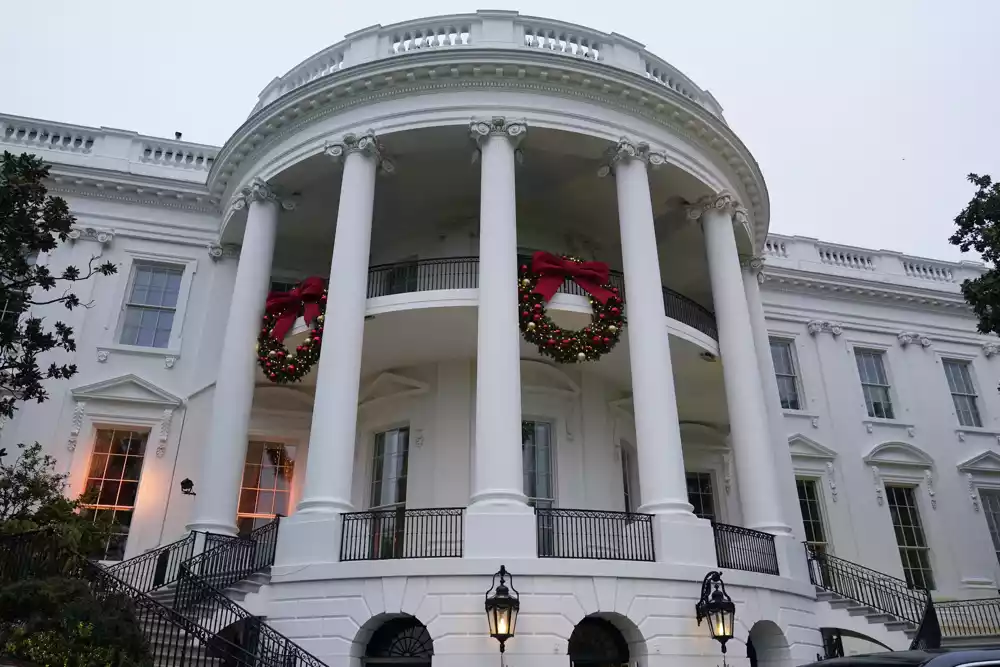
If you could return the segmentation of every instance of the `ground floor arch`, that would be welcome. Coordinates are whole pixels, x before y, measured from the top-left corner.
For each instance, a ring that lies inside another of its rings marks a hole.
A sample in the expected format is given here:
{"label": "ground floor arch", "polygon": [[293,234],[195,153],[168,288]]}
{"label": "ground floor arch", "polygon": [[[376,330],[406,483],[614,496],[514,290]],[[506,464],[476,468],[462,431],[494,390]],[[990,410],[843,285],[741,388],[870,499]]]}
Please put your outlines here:
{"label": "ground floor arch", "polygon": [[433,642],[425,625],[414,616],[403,614],[381,614],[371,619],[361,628],[354,642],[352,666],[380,665],[390,667],[396,665],[410,667],[431,667],[433,652]]}
{"label": "ground floor arch", "polygon": [[781,628],[774,621],[762,620],[755,623],[750,630],[747,642],[747,656],[751,667],[792,667],[792,659],[789,644]]}
{"label": "ground floor arch", "polygon": [[635,624],[624,616],[614,613],[597,613],[585,617],[575,626],[568,643],[568,653],[571,667],[618,667],[631,664],[641,663],[646,653],[645,641]]}

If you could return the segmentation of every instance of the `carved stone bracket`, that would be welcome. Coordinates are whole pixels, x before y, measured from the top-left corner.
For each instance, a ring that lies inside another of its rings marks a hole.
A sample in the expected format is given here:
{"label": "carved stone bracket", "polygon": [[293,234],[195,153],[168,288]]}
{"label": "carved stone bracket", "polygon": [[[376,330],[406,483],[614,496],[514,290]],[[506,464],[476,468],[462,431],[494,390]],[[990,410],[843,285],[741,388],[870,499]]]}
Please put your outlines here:
{"label": "carved stone bracket", "polygon": [[174,408],[167,408],[164,409],[159,423],[156,453],[157,458],[162,458],[165,454],[169,437]]}
{"label": "carved stone bracket", "polygon": [[348,154],[357,153],[375,159],[379,169],[383,173],[390,174],[395,172],[395,164],[385,153],[382,145],[371,128],[362,134],[350,133],[344,135],[340,142],[325,144],[324,154],[336,160],[345,160]]}
{"label": "carved stone bracket", "polygon": [[75,406],[72,418],[72,423],[70,433],[67,442],[67,448],[69,452],[74,452],[77,446],[78,438],[82,428],[85,413],[86,401],[78,401]]}
{"label": "carved stone bracket", "polygon": [[878,465],[870,465],[871,468],[876,495],[877,502],[880,507],[884,504],[883,487],[880,471]]}
{"label": "carved stone bracket", "polygon": [[164,357],[164,367],[167,369],[172,369],[175,365],[178,357],[170,355]]}
{"label": "carved stone bracket", "polygon": [[622,137],[615,146],[608,149],[605,153],[605,163],[598,168],[598,177],[604,177],[612,173],[616,165],[625,160],[638,160],[655,168],[666,163],[666,157],[664,153],[652,150],[648,143],[642,142],[636,142],[626,137]]}
{"label": "carved stone bracket", "polygon": [[723,468],[723,474],[724,490],[726,495],[729,495],[731,491],[733,466],[732,461],[732,455],[730,451],[726,451],[722,454]]}
{"label": "carved stone bracket", "polygon": [[970,498],[974,512],[980,512],[980,505],[979,494],[977,493],[974,481],[974,475],[969,471],[966,475],[967,484]]}
{"label": "carved stone bracket", "polygon": [[931,341],[927,336],[914,332],[901,332],[897,335],[897,339],[901,346],[906,347],[912,344],[917,345],[918,343],[921,347],[926,348],[930,347]]}
{"label": "carved stone bracket", "polygon": [[928,469],[925,473],[926,490],[931,504],[932,509],[936,510],[937,504],[936,493],[934,487],[934,479],[932,470]]}
{"label": "carved stone bracket", "polygon": [[983,352],[986,357],[990,358],[996,355],[1000,354],[1000,343],[992,342],[987,342],[982,345]]}
{"label": "carved stone bracket", "polygon": [[827,482],[829,487],[832,501],[837,503],[838,495],[838,491],[835,473],[835,467],[832,461],[827,461],[825,464]]}
{"label": "carved stone bracket", "polygon": [[108,349],[98,348],[96,352],[96,358],[99,363],[106,363],[110,355],[110,351]]}
{"label": "carved stone bracket", "polygon": [[67,233],[67,238],[72,242],[83,240],[99,243],[103,247],[109,247],[113,241],[115,235],[115,231],[111,229],[102,229],[90,227],[74,227]]}
{"label": "carved stone bracket", "polygon": [[821,333],[829,333],[835,337],[840,336],[843,332],[843,328],[841,324],[829,321],[813,320],[806,323],[808,334],[815,336]]}
{"label": "carved stone bracket", "polygon": [[212,261],[219,261],[225,258],[238,258],[240,252],[241,246],[237,244],[213,244],[208,246],[208,252],[209,256]]}
{"label": "carved stone bracket", "polygon": [[278,204],[285,210],[293,210],[297,203],[292,199],[281,195],[278,190],[262,179],[255,177],[249,184],[241,189],[231,202],[231,209],[236,210],[241,210],[248,207],[252,201],[273,202]]}

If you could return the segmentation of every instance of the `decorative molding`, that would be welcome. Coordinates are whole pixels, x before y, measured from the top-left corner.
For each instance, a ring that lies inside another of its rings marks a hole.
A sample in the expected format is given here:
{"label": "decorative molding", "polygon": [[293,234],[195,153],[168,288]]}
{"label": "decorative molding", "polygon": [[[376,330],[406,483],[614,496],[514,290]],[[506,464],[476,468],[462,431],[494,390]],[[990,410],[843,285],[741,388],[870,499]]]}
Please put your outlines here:
{"label": "decorative molding", "polygon": [[174,408],[165,408],[160,419],[158,431],[158,439],[156,451],[156,456],[161,459],[165,454],[169,437]]}
{"label": "decorative molding", "polygon": [[627,160],[638,160],[649,166],[655,168],[666,163],[666,157],[664,153],[652,150],[649,144],[644,142],[635,142],[626,137],[621,137],[617,144],[606,150],[604,156],[605,162],[599,168],[597,173],[599,177],[605,177],[612,173],[618,163]]}
{"label": "decorative molding", "polygon": [[974,512],[978,513],[980,510],[980,504],[979,495],[976,490],[973,473],[967,472],[965,476],[967,481],[967,485],[969,496]]}
{"label": "decorative molding", "polygon": [[819,428],[819,417],[817,416],[813,416],[810,421],[812,428],[817,429]]}
{"label": "decorative molding", "polygon": [[933,471],[930,469],[926,469],[925,474],[926,489],[932,508],[936,510],[937,504],[936,494],[934,488],[934,482]]}
{"label": "decorative molding", "polygon": [[295,201],[282,195],[267,182],[255,176],[247,186],[243,187],[230,203],[230,208],[237,211],[246,208],[254,201],[275,203],[285,210],[293,210],[296,205]]}
{"label": "decorative molding", "polygon": [[713,210],[723,212],[732,215],[739,209],[745,218],[745,210],[741,207],[733,194],[727,190],[723,190],[713,195],[707,195],[702,197],[694,203],[689,205],[686,210],[686,216],[688,220],[697,221],[701,219],[705,213]]}
{"label": "decorative molding", "polygon": [[208,253],[211,260],[216,262],[226,258],[238,258],[241,250],[241,246],[237,244],[230,244],[213,244],[208,246]]}
{"label": "decorative molding", "polygon": [[765,276],[763,272],[765,262],[765,258],[758,256],[744,256],[746,255],[740,257],[740,262],[743,269],[751,273],[756,277],[758,284],[762,285],[765,281]]}
{"label": "decorative molding", "polygon": [[866,430],[867,434],[872,434],[874,430],[874,425],[871,421],[867,421],[864,423]]}
{"label": "decorative molding", "polygon": [[994,342],[987,342],[982,344],[983,353],[987,358],[991,358],[996,355],[1000,354],[1000,343]]}
{"label": "decorative molding", "polygon": [[97,172],[61,164],[53,167],[49,191],[55,194],[110,200],[123,203],[162,207],[208,213],[218,213],[218,199],[208,193],[204,185],[193,183],[173,183],[158,179],[136,183],[136,175],[117,172]]}
{"label": "decorative molding", "polygon": [[872,474],[875,488],[877,503],[880,507],[884,504],[883,487],[880,471],[878,465],[871,465],[870,467]]}
{"label": "decorative molding", "polygon": [[164,356],[164,366],[166,369],[170,369],[174,368],[177,360],[177,356]]}
{"label": "decorative molding", "polygon": [[470,123],[470,135],[477,145],[481,147],[485,140],[491,136],[505,137],[510,140],[516,148],[527,134],[527,125],[525,120],[509,120],[505,117],[495,116],[488,120],[479,120],[473,119]]}
{"label": "decorative molding", "polygon": [[67,237],[71,242],[83,241],[92,241],[98,243],[103,247],[109,247],[114,239],[115,231],[111,229],[103,229],[91,227],[75,227],[68,232]]}
{"label": "decorative molding", "polygon": [[817,320],[812,320],[806,323],[807,330],[810,335],[815,336],[821,333],[829,333],[836,338],[843,333],[843,327],[841,324],[829,321]]}
{"label": "decorative molding", "polygon": [[873,447],[864,458],[865,463],[878,465],[884,468],[888,466],[911,468],[932,468],[934,463],[932,458],[924,451],[912,444],[895,441],[881,443]]}
{"label": "decorative molding", "polygon": [[414,433],[414,442],[416,448],[422,448],[425,440],[424,435],[424,429],[415,429],[413,433]]}
{"label": "decorative molding", "polygon": [[[359,408],[368,408],[375,404],[388,400],[414,397],[427,393],[431,387],[428,383],[391,372],[382,372],[365,388],[359,393]],[[390,386],[393,390],[388,393],[377,395],[378,390]]]}
{"label": "decorative molding", "polygon": [[730,496],[733,473],[733,467],[731,450],[727,450],[722,453],[723,471],[723,481],[725,494]]}
{"label": "decorative molding", "polygon": [[915,427],[913,426],[908,426],[907,425],[906,430],[908,437],[915,437]]}
{"label": "decorative molding", "polygon": [[67,451],[74,452],[77,446],[78,440],[82,427],[85,413],[86,401],[76,401],[72,418],[72,423],[67,444]]}
{"label": "decorative molding", "polygon": [[395,164],[384,152],[384,148],[378,139],[373,130],[369,129],[364,134],[347,133],[339,143],[325,143],[324,148],[324,154],[336,160],[345,160],[348,154],[357,153],[369,158],[374,158],[378,167],[383,173],[390,174],[395,172]]}
{"label": "decorative molding", "polygon": [[96,355],[97,361],[100,363],[105,363],[108,359],[110,355],[110,350],[102,348],[97,348]]}
{"label": "decorative molding", "polygon": [[931,339],[924,335],[914,332],[901,332],[897,334],[897,339],[900,345],[904,347],[904,348],[912,344],[918,344],[923,348],[927,348],[931,346]]}
{"label": "decorative molding", "polygon": [[142,404],[176,408],[182,405],[182,399],[133,374],[128,374],[121,376],[71,389],[71,394],[78,402],[82,400],[96,400],[137,404]]}
{"label": "decorative molding", "polygon": [[826,476],[831,495],[832,501],[837,503],[838,495],[838,491],[835,476],[835,469],[833,461],[827,461],[825,465],[826,471]]}

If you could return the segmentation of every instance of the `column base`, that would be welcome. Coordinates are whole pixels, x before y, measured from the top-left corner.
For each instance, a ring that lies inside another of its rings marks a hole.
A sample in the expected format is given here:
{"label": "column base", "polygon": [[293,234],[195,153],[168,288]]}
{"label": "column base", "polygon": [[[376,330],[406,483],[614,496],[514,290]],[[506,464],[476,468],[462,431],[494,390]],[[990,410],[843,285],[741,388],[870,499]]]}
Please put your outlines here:
{"label": "column base", "polygon": [[532,508],[523,504],[494,505],[490,504],[473,504],[466,510],[464,528],[464,558],[536,558],[537,554],[536,519]]}
{"label": "column base", "polygon": [[688,564],[715,568],[717,564],[714,535],[711,522],[697,517],[693,513],[685,514],[661,514],[653,515],[653,532],[656,561],[674,564]]}
{"label": "column base", "polygon": [[808,562],[805,553],[805,547],[791,534],[779,534],[774,536],[775,546],[778,562],[780,576],[805,582],[809,582]]}
{"label": "column base", "polygon": [[276,547],[275,567],[320,563],[339,562],[342,525],[342,516],[338,513],[325,513],[297,512],[281,521]]}

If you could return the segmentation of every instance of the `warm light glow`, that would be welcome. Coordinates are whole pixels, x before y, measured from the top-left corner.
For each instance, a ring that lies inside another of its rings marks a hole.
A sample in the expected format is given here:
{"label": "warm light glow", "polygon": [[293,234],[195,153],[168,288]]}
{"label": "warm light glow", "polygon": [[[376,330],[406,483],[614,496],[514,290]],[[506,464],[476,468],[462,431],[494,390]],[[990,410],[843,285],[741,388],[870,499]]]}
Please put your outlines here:
{"label": "warm light glow", "polygon": [[508,622],[506,614],[501,614],[497,620],[497,634],[505,635],[508,634]]}
{"label": "warm light glow", "polygon": [[724,617],[721,616],[716,619],[716,624],[714,634],[716,636],[724,636],[727,634],[725,628]]}

